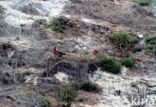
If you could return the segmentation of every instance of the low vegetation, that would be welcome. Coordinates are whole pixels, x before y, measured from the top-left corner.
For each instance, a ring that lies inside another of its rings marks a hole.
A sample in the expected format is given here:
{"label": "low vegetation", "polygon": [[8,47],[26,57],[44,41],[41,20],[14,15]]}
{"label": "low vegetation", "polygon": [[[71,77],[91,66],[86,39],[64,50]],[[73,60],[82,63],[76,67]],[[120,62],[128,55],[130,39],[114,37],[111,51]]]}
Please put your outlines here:
{"label": "low vegetation", "polygon": [[156,45],[156,35],[151,36],[147,37],[146,38],[146,42],[152,45]]}
{"label": "low vegetation", "polygon": [[102,70],[106,70],[107,71],[115,74],[120,73],[121,69],[121,64],[115,60],[115,59],[111,57],[108,57],[102,60]]}
{"label": "low vegetation", "polygon": [[28,70],[26,71],[25,71],[21,74],[26,75],[31,75],[32,73],[32,71]]}
{"label": "low vegetation", "polygon": [[66,8],[71,9],[71,8],[75,8],[75,4],[70,4],[72,5],[66,5]]}
{"label": "low vegetation", "polygon": [[31,98],[34,93],[35,92],[29,91],[27,93],[26,91],[26,96],[29,98]]}
{"label": "low vegetation", "polygon": [[50,104],[50,98],[46,96],[40,98],[40,103],[41,107],[50,107],[51,102]]}
{"label": "low vegetation", "polygon": [[134,46],[137,42],[137,38],[135,37],[133,37],[128,33],[125,31],[121,30],[119,31],[118,31],[114,33],[110,36],[110,39],[113,40],[113,41],[118,48],[122,51],[122,52],[124,56],[126,52],[132,49],[133,49]]}
{"label": "low vegetation", "polygon": [[97,89],[94,83],[91,82],[87,80],[84,81],[76,83],[73,84],[73,87],[77,90],[82,90],[90,92],[91,91],[96,91]]}
{"label": "low vegetation", "polygon": [[76,91],[73,87],[67,87],[65,88],[61,88],[57,93],[57,100],[60,101],[66,102],[68,107],[72,106],[71,105],[71,102],[74,101],[74,100],[78,95],[77,89]]}
{"label": "low vegetation", "polygon": [[141,1],[138,1],[138,4],[142,6],[148,6],[150,4],[149,1],[143,1],[145,0]]}
{"label": "low vegetation", "polygon": [[152,35],[154,36],[150,36],[145,38],[146,42],[148,45],[143,47],[143,49],[152,51],[155,56],[156,54],[155,55],[156,45],[156,35]]}
{"label": "low vegetation", "polygon": [[124,58],[122,61],[122,65],[123,65],[128,68],[130,68],[134,66],[134,62],[132,58]]}
{"label": "low vegetation", "polygon": [[54,31],[60,33],[64,33],[65,28],[66,30],[66,25],[64,19],[61,17],[54,19],[51,23],[43,22],[43,24],[46,28],[50,28]]}

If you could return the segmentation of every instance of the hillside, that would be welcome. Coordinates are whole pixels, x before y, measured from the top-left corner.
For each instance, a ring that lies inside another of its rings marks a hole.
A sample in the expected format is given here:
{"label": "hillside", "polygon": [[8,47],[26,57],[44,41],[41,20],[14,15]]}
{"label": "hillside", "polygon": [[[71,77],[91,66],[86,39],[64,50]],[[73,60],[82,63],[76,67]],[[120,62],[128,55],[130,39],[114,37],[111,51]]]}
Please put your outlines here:
{"label": "hillside", "polygon": [[156,107],[156,0],[0,0],[0,107],[82,107]]}

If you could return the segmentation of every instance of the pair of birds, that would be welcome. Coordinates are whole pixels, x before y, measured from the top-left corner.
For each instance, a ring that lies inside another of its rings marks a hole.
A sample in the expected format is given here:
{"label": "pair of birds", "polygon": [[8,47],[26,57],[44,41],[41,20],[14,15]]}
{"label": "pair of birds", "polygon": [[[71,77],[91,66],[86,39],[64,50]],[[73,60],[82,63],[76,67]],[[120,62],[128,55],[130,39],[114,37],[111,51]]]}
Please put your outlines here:
{"label": "pair of birds", "polygon": [[[59,56],[57,57],[62,57],[63,55],[67,55],[66,54],[60,51],[59,50],[58,48],[54,47],[54,51],[53,51],[55,55]],[[98,51],[94,50],[93,53],[95,55],[96,55]]]}

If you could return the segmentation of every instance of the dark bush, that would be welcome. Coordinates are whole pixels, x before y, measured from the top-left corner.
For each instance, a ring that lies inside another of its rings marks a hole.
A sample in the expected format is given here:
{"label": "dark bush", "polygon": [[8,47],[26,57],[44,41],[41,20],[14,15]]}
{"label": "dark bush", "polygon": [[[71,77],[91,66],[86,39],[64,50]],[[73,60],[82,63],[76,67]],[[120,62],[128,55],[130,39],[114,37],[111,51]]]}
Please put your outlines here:
{"label": "dark bush", "polygon": [[94,83],[91,82],[87,80],[84,81],[76,83],[73,84],[73,87],[77,90],[82,90],[90,92],[91,91],[97,91],[97,89]]}
{"label": "dark bush", "polygon": [[153,36],[147,37],[146,38],[146,42],[150,43],[152,45],[156,45],[156,35]]}
{"label": "dark bush", "polygon": [[68,88],[63,88],[58,91],[57,94],[57,99],[58,101],[62,101],[66,102],[68,107],[72,106],[71,105],[71,103],[75,98],[76,96],[77,98],[78,93],[77,92],[74,88],[70,87],[66,87]]}
{"label": "dark bush", "polygon": [[122,65],[124,65],[126,67],[130,68],[134,66],[134,62],[133,59],[129,58],[126,58],[122,60]]}
{"label": "dark bush", "polygon": [[59,33],[63,33],[66,28],[66,26],[67,20],[63,17],[59,17],[55,19],[50,23],[44,22],[42,23],[46,28],[50,28],[54,31]]}
{"label": "dark bush", "polygon": [[148,6],[149,4],[149,2],[147,1],[139,1],[138,4],[142,6]]}
{"label": "dark bush", "polygon": [[32,73],[32,71],[28,70],[26,71],[25,71],[21,74],[26,75],[31,75]]}
{"label": "dark bush", "polygon": [[112,73],[116,73],[114,74],[119,73],[120,73],[121,69],[121,64],[116,61],[115,60],[115,59],[111,57],[108,57],[102,60],[102,70],[104,70],[108,71]]}

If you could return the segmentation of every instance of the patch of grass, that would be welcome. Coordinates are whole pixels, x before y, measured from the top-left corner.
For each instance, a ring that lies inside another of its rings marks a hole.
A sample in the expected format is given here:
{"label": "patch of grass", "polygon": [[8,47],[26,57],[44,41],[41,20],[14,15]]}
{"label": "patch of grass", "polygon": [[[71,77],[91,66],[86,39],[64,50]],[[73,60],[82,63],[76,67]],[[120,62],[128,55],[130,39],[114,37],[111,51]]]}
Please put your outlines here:
{"label": "patch of grass", "polygon": [[32,17],[28,17],[27,20],[34,20],[34,18]]}
{"label": "patch of grass", "polygon": [[132,24],[133,22],[134,24],[134,19],[132,18],[128,18],[128,22]]}
{"label": "patch of grass", "polygon": [[50,103],[50,98],[46,96],[40,98],[40,103],[41,107],[50,107],[51,101]]}
{"label": "patch of grass", "polygon": [[129,58],[124,58],[122,61],[122,65],[126,66],[124,67],[130,68],[134,66],[134,62],[133,59]]}
{"label": "patch of grass", "polygon": [[105,70],[115,74],[120,73],[121,69],[121,64],[115,60],[115,59],[111,57],[108,57],[102,60],[102,70]]}
{"label": "patch of grass", "polygon": [[142,6],[148,6],[150,3],[147,1],[138,1],[138,4]]}
{"label": "patch of grass", "polygon": [[26,25],[24,24],[20,24],[21,27],[24,27]]}
{"label": "patch of grass", "polygon": [[72,5],[66,5],[66,8],[71,9],[71,8],[75,8],[76,5],[74,4],[70,4]]}
{"label": "patch of grass", "polygon": [[91,91],[96,91],[97,89],[94,83],[91,82],[87,80],[84,81],[76,83],[73,84],[73,87],[77,90],[82,90],[90,92]]}
{"label": "patch of grass", "polygon": [[30,92],[26,92],[26,96],[29,98],[31,98],[34,93],[35,92],[28,91]]}
{"label": "patch of grass", "polygon": [[25,71],[21,74],[26,75],[31,75],[32,73],[32,71],[28,70],[26,71]]}
{"label": "patch of grass", "polygon": [[57,93],[57,100],[60,101],[66,102],[68,107],[72,106],[71,105],[71,102],[74,101],[74,100],[78,95],[77,91],[73,88],[72,87],[69,87],[65,88],[61,88]]}
{"label": "patch of grass", "polygon": [[45,96],[46,95],[46,91],[43,90],[40,92],[42,96]]}
{"label": "patch of grass", "polygon": [[65,29],[66,28],[64,24],[60,22],[52,22],[51,28],[53,28],[51,29],[59,33],[63,33]]}
{"label": "patch of grass", "polygon": [[97,1],[96,0],[93,4],[93,6],[97,6],[101,4]]}

